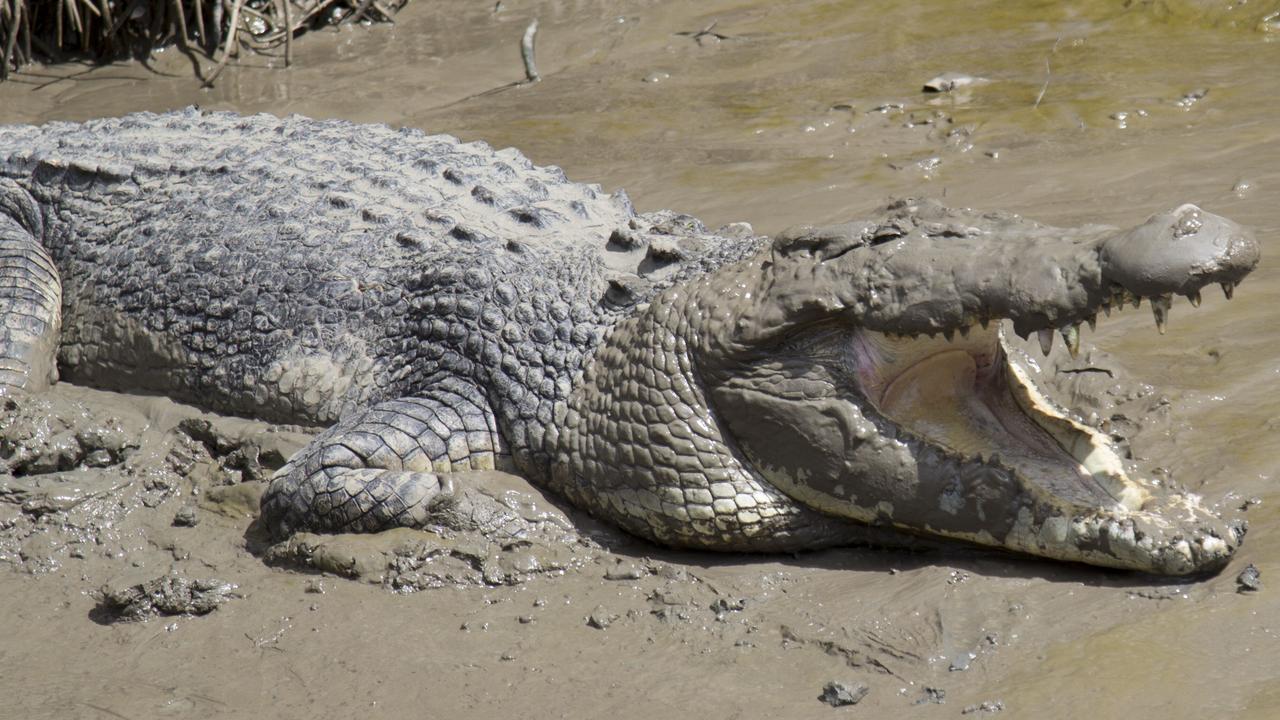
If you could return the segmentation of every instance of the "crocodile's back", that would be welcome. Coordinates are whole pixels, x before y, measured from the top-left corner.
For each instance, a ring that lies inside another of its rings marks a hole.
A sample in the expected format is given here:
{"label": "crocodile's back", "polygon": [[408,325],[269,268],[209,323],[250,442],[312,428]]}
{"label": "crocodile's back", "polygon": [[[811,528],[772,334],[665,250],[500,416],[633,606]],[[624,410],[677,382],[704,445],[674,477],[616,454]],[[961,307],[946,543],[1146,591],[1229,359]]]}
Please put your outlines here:
{"label": "crocodile's back", "polygon": [[484,338],[494,339],[514,320],[526,336],[547,315],[587,314],[592,321],[605,287],[600,260],[610,233],[634,214],[624,195],[602,195],[597,187],[567,182],[558,168],[534,166],[518,152],[407,130],[261,115],[250,117],[190,110],[164,115],[142,114],[78,124],[4,128],[0,133],[0,177],[15,181],[36,199],[43,215],[43,239],[63,278],[64,310],[60,364],[71,377],[102,385],[148,388],[201,400],[217,408],[277,418],[327,422],[380,394],[405,391],[413,378],[468,369],[485,353]]}

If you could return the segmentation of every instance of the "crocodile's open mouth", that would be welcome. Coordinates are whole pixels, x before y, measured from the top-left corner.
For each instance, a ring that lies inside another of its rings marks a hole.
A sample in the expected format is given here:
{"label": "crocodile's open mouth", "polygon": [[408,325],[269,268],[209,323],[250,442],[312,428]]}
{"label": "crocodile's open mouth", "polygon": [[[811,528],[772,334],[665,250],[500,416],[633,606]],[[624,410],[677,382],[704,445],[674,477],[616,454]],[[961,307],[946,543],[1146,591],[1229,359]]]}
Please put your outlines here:
{"label": "crocodile's open mouth", "polygon": [[1138,510],[1146,496],[1125,475],[1122,462],[1103,433],[1072,419],[1043,395],[1018,364],[1009,361],[1009,353],[1018,352],[1007,345],[1002,327],[995,323],[987,329],[977,328],[954,338],[895,337],[864,330],[854,336],[853,343],[861,389],[870,403],[899,429],[968,460],[1008,467],[1025,481],[1074,506]]}
{"label": "crocodile's open mouth", "polygon": [[[808,508],[844,518],[1060,559],[1170,574],[1185,574],[1220,568],[1229,560],[1244,533],[1191,494],[1129,472],[1111,437],[1059,408],[1033,381],[1030,360],[1004,334],[1034,335],[1047,355],[1059,334],[1071,354],[1079,352],[1081,327],[1125,304],[1147,302],[1162,333],[1176,294],[1198,306],[1202,288],[1219,282],[1228,296],[1259,261],[1258,245],[1248,232],[1227,220],[1185,204],[1125,232],[1095,227],[1073,231],[1045,228],[1013,218],[995,219],[911,203],[895,206],[907,213],[882,222],[799,229],[779,236],[757,282],[746,265],[737,287],[758,283],[760,296],[774,300],[744,312],[717,312],[719,298],[705,298],[697,308],[713,319],[736,318],[727,340],[700,355],[703,374],[720,421],[757,475]],[[688,432],[690,452],[697,452],[697,437]]]}

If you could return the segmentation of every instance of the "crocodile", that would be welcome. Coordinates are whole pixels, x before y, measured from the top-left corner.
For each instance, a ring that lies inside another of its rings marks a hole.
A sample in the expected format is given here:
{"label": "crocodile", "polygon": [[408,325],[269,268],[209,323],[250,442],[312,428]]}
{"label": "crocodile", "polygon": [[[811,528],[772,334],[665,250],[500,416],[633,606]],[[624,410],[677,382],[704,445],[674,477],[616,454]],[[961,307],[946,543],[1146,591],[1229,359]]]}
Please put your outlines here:
{"label": "crocodile", "polygon": [[599,518],[665,546],[728,551],[791,551],[850,543],[866,529],[958,540],[1054,559],[1178,576],[1220,569],[1240,545],[1244,530],[1215,513],[1196,496],[1129,471],[1112,439],[1048,398],[1009,335],[1038,336],[1046,353],[1058,334],[1075,352],[1082,326],[1119,304],[1147,299],[1162,330],[1174,294],[1198,303],[1201,289],[1216,282],[1230,293],[1259,261],[1259,247],[1247,229],[1186,203],[1126,231],[1095,224],[1062,230],[1006,213],[951,209],[929,200],[896,200],[869,219],[761,236],[743,222],[712,231],[688,214],[635,211],[625,194],[571,181],[555,166],[537,166],[518,152],[407,128],[188,110],[0,129],[0,393],[37,393],[61,379],[111,389],[166,394],[216,411],[326,428],[274,473],[262,497],[260,523],[273,535],[429,526],[456,501],[478,469],[509,468]]}

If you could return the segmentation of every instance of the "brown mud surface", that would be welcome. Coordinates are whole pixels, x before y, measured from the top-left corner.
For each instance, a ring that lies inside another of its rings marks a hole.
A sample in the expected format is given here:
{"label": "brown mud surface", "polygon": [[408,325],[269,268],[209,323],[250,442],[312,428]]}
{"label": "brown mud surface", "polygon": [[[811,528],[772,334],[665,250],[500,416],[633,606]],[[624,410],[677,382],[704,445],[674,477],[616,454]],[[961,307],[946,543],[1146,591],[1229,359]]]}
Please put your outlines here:
{"label": "brown mud surface", "polygon": [[[761,231],[854,218],[893,195],[927,194],[951,204],[1010,210],[1054,224],[1131,224],[1187,201],[1252,227],[1265,247],[1263,263],[1229,303],[1216,293],[1197,310],[1176,301],[1167,336],[1158,335],[1147,307],[1102,321],[1070,374],[1044,367],[1057,391],[1125,436],[1142,470],[1189,488],[1251,527],[1239,556],[1218,576],[1180,582],[981,552],[852,548],[784,557],[727,556],[668,551],[621,537],[563,509],[512,477],[488,476],[496,497],[539,529],[530,541],[499,544],[422,532],[306,538],[269,550],[252,524],[260,482],[311,431],[214,416],[161,399],[65,387],[3,406],[0,422],[0,704],[0,718],[327,717],[573,718],[936,717],[1265,718],[1280,717],[1280,452],[1270,444],[1280,430],[1280,272],[1273,261],[1280,233],[1280,23],[1277,2],[894,3],[890,2],[579,2],[413,2],[391,26],[313,33],[294,47],[299,63],[287,72],[253,57],[202,92],[182,55],[170,49],[152,66],[28,68],[0,87],[0,123],[76,119],[188,105],[386,122],[519,147],[538,162],[561,164],[572,178],[626,188],[640,209],[674,208],[716,225],[746,219]],[[518,37],[536,15],[541,83],[483,94],[523,77]],[[817,699],[830,680],[870,688],[858,706],[832,709]],[[943,72],[967,73],[990,81],[929,95],[920,86]],[[1251,563],[1261,572],[1261,590],[1237,593],[1237,576]]]}

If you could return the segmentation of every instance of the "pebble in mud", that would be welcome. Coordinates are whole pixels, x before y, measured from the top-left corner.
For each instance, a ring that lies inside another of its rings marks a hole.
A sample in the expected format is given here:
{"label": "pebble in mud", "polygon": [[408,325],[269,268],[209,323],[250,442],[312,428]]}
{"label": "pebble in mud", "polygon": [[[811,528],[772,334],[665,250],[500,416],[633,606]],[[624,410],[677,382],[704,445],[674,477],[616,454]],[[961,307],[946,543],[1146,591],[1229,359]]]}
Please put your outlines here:
{"label": "pebble in mud", "polygon": [[1183,94],[1178,100],[1174,102],[1175,106],[1185,109],[1190,109],[1196,103],[1205,97],[1209,91],[1207,88],[1197,88]]}
{"label": "pebble in mud", "polygon": [[175,514],[172,521],[172,525],[178,527],[195,527],[199,522],[199,517],[196,508],[191,505],[183,505]]}
{"label": "pebble in mud", "polygon": [[962,651],[955,656],[951,661],[948,669],[952,672],[959,672],[968,670],[976,656],[973,652],[967,651]]}
{"label": "pebble in mud", "polygon": [[1260,577],[1260,572],[1256,566],[1250,563],[1246,567],[1238,576],[1236,580],[1237,584],[1237,592],[1241,593],[1250,592],[1255,592],[1261,589],[1262,584]]}
{"label": "pebble in mud", "polygon": [[587,619],[587,626],[599,629],[606,629],[615,621],[620,617],[616,614],[612,613],[602,606],[596,606],[591,612]]}
{"label": "pebble in mud", "polygon": [[965,87],[988,83],[988,79],[959,72],[946,72],[923,83],[922,92],[931,93],[943,93]]}
{"label": "pebble in mud", "polygon": [[995,714],[1004,710],[1004,703],[1000,700],[984,701],[978,704],[967,706],[960,712],[965,715],[979,712]]}
{"label": "pebble in mud", "polygon": [[838,707],[857,704],[869,693],[870,689],[865,684],[857,683],[850,685],[837,681],[830,681],[825,685],[821,694],[818,699],[834,707]]}

